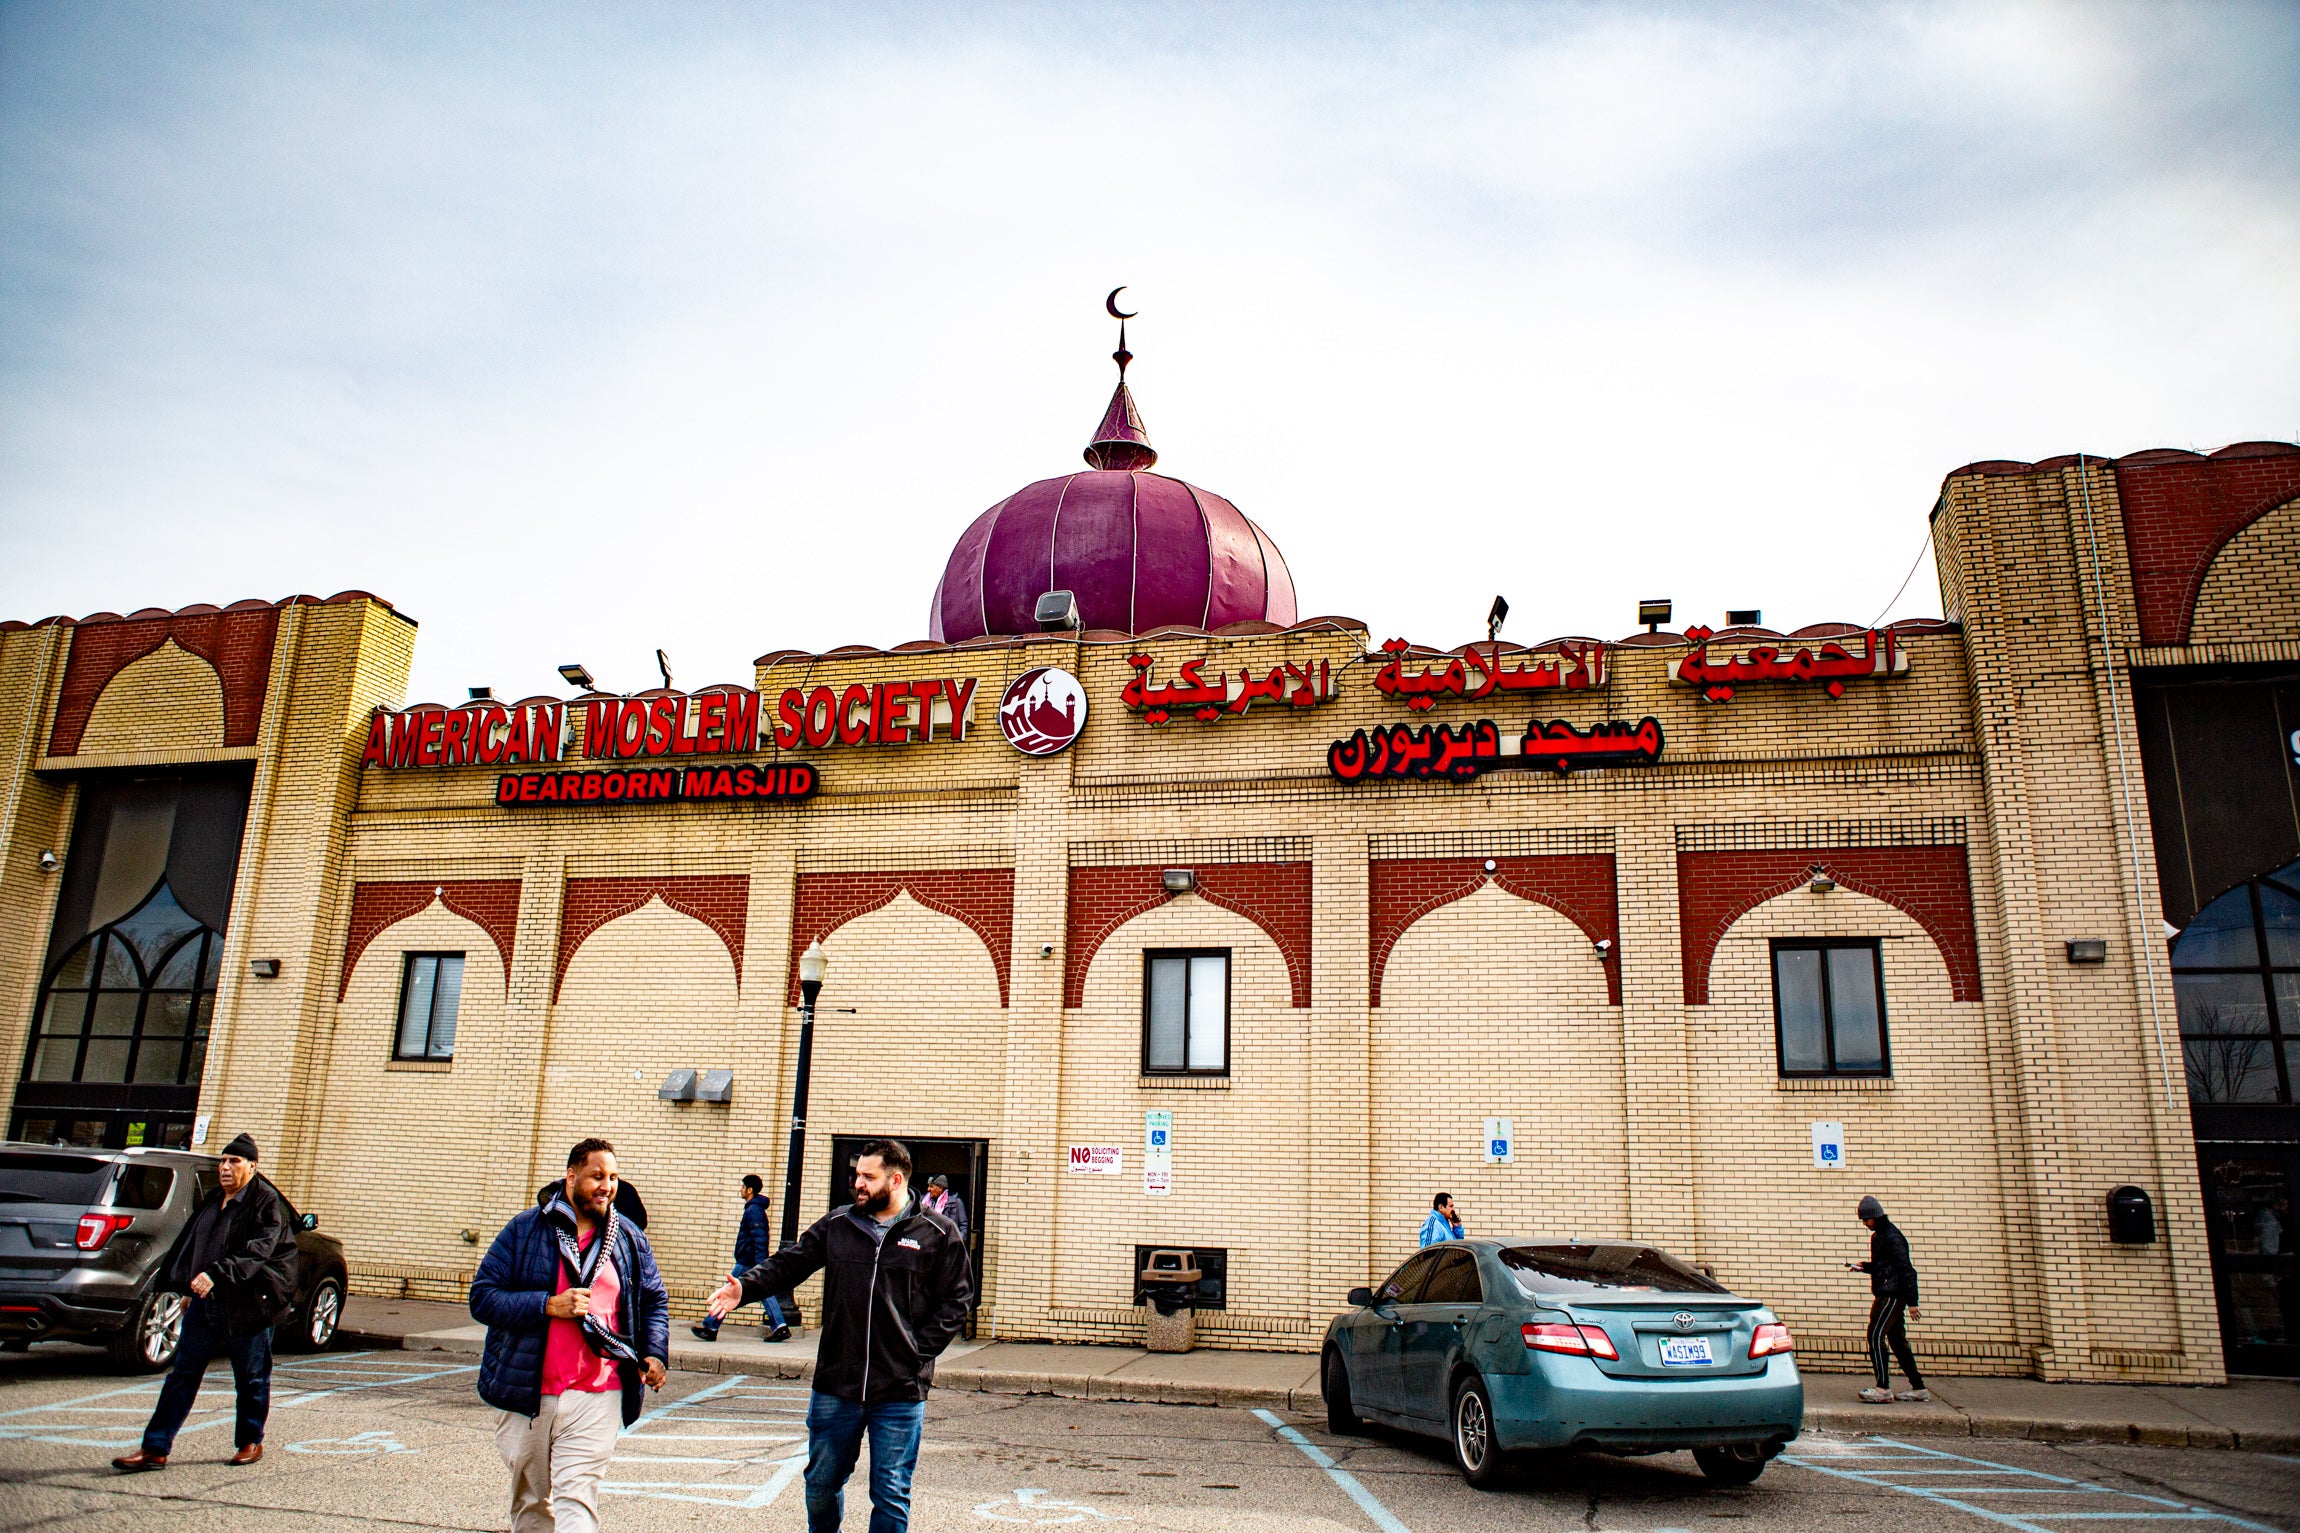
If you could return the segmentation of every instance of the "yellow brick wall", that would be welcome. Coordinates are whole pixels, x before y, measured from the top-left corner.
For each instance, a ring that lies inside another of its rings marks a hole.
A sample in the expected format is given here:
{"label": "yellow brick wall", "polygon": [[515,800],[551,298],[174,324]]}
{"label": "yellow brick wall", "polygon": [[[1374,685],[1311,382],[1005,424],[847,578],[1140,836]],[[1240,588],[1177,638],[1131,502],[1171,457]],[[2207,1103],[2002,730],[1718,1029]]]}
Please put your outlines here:
{"label": "yellow brick wall", "polygon": [[2189,645],[2243,644],[2300,639],[2300,500],[2276,508],[2234,535],[2214,557],[2200,586],[2189,637]]}
{"label": "yellow brick wall", "polygon": [[83,730],[78,754],[96,756],[114,753],[163,751],[178,755],[224,746],[224,708],[222,679],[210,662],[179,647],[171,637],[152,653],[127,664],[104,685]]}

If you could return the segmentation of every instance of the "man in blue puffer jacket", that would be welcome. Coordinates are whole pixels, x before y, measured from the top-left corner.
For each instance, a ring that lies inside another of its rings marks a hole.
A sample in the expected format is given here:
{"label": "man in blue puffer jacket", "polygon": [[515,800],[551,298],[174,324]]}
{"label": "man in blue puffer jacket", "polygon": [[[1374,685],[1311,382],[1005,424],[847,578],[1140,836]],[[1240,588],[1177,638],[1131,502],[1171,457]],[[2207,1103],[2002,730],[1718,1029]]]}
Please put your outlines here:
{"label": "man in blue puffer jacket", "polygon": [[495,1438],[512,1476],[512,1533],[595,1533],[597,1488],[621,1427],[638,1419],[644,1389],[663,1387],[668,1354],[668,1296],[646,1237],[615,1214],[618,1177],[614,1148],[602,1139],[584,1139],[570,1151],[565,1182],[544,1187],[538,1206],[517,1214],[497,1237],[471,1283],[470,1313],[488,1327],[478,1386],[482,1399],[502,1411]]}
{"label": "man in blue puffer jacket", "polygon": [[[742,1208],[734,1252],[734,1265],[728,1275],[732,1277],[766,1260],[773,1250],[768,1219],[770,1201],[764,1193],[763,1179],[755,1172],[741,1178]],[[791,1334],[783,1307],[777,1296],[771,1294],[760,1299],[768,1323],[762,1335],[765,1341],[779,1343],[789,1340]],[[722,1320],[707,1313],[701,1321],[691,1327],[692,1334],[704,1341],[716,1341]]]}

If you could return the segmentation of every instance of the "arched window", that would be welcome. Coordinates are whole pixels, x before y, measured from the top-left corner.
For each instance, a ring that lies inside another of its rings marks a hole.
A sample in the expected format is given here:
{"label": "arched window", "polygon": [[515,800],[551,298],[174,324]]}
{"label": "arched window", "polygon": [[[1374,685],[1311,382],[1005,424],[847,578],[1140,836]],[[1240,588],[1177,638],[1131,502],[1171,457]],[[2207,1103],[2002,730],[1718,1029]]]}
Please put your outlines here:
{"label": "arched window", "polygon": [[2173,944],[2172,961],[2186,1070],[2193,1103],[2293,1103],[2300,1078],[2300,861],[2229,890],[2204,907]]}
{"label": "arched window", "polygon": [[100,1082],[162,1085],[197,1084],[201,1077],[220,962],[222,935],[184,911],[164,878],[134,910],[75,945],[46,977],[27,1077],[36,1082]]}

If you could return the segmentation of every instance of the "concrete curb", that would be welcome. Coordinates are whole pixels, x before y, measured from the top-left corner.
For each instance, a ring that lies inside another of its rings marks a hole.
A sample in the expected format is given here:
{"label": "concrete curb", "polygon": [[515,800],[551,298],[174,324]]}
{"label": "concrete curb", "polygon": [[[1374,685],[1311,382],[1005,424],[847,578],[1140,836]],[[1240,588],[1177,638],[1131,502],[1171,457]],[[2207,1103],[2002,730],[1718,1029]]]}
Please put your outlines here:
{"label": "concrete curb", "polygon": [[[2141,1423],[1964,1413],[1936,1405],[1928,1408],[1808,1406],[1802,1423],[1806,1431],[2057,1442],[2100,1442],[2273,1453],[2300,1453],[2300,1430],[2239,1431],[2203,1423]],[[1130,1377],[1123,1374],[1064,1373],[972,1367],[958,1361],[937,1369],[936,1388],[1000,1395],[1037,1395],[1097,1401],[1322,1412],[1323,1399],[1315,1383],[1288,1389]],[[737,1355],[708,1348],[674,1345],[669,1366],[678,1371],[803,1381],[812,1377],[813,1359],[779,1360]],[[338,1344],[387,1350],[408,1348],[477,1356],[482,1346],[475,1338],[441,1333],[398,1334],[339,1331]]]}

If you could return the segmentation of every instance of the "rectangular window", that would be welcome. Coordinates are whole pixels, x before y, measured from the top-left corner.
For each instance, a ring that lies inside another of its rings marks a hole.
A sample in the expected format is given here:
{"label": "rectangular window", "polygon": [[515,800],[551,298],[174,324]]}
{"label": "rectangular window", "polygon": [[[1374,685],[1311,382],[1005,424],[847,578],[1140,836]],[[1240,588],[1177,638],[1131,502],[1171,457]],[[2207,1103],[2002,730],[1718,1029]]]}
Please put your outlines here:
{"label": "rectangular window", "polygon": [[1890,1073],[1877,939],[1776,940],[1772,945],[1779,1073],[1784,1076],[1885,1075]]}
{"label": "rectangular window", "polygon": [[406,957],[394,1058],[413,1060],[444,1060],[452,1058],[464,961],[462,953],[409,953]]}
{"label": "rectangular window", "polygon": [[1145,952],[1144,1016],[1142,1073],[1227,1075],[1229,950],[1154,950]]}

